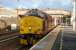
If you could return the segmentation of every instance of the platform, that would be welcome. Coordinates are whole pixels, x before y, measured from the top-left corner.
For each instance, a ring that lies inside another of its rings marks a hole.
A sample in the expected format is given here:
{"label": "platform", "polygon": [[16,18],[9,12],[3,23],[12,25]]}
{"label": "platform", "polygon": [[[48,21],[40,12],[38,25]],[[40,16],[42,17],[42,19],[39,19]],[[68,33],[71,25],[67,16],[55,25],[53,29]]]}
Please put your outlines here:
{"label": "platform", "polygon": [[32,47],[28,50],[76,50],[76,32],[74,30],[73,32],[72,26],[59,26],[56,28],[42,39],[36,44]]}
{"label": "platform", "polygon": [[31,48],[28,50],[51,50],[52,47],[57,37],[57,36],[61,29],[60,30],[60,26],[56,27],[53,31],[50,32],[43,38],[36,44]]}

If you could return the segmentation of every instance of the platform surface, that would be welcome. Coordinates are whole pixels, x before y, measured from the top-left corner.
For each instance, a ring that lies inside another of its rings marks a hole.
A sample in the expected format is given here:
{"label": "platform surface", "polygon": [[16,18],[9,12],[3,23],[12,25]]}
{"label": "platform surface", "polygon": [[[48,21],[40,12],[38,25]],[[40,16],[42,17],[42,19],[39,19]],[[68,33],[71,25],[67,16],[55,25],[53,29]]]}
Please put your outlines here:
{"label": "platform surface", "polygon": [[76,32],[74,30],[73,32],[72,26],[65,26],[61,27],[62,29],[61,33],[59,33],[57,38],[51,50],[76,50]]}
{"label": "platform surface", "polygon": [[28,50],[51,50],[52,47],[57,37],[57,36],[61,29],[60,30],[60,26],[56,27],[53,31],[50,32],[44,37],[36,44],[31,48]]}

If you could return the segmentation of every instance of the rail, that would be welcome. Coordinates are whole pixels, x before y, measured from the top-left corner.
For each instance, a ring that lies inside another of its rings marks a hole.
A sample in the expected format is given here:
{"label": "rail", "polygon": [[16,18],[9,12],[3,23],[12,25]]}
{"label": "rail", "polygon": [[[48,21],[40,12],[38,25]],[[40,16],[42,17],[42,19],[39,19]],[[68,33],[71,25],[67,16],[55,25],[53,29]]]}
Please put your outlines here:
{"label": "rail", "polygon": [[15,37],[11,37],[6,39],[0,40],[0,43],[4,43],[3,42],[11,40],[17,38],[19,36],[13,36]]}

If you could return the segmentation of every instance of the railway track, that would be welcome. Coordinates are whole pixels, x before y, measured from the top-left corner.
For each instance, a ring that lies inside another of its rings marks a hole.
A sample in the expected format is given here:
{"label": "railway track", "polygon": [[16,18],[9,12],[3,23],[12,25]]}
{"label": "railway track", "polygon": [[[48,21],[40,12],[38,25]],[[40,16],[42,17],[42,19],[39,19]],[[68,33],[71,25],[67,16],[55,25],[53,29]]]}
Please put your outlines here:
{"label": "railway track", "polygon": [[29,48],[24,46],[21,46],[18,42],[18,38],[13,38],[15,39],[11,39],[4,42],[0,43],[0,49],[3,50],[29,50]]}
{"label": "railway track", "polygon": [[19,43],[18,33],[17,35],[17,33],[13,33],[13,34],[2,35],[0,38],[0,50],[28,50],[30,48],[23,46],[22,47]]}
{"label": "railway track", "polygon": [[0,36],[0,50],[15,50],[18,40],[18,34],[17,33],[13,33],[9,32],[11,33],[7,33]]}

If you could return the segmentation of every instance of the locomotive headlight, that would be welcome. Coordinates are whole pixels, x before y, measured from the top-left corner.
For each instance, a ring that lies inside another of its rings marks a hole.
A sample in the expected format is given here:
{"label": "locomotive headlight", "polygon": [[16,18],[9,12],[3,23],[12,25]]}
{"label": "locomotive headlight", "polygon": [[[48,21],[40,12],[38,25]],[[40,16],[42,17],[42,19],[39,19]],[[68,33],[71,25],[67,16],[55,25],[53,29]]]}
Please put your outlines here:
{"label": "locomotive headlight", "polygon": [[32,27],[27,28],[29,29],[30,32],[32,29]]}
{"label": "locomotive headlight", "polygon": [[31,28],[33,27],[29,27],[29,30],[33,29]]}

